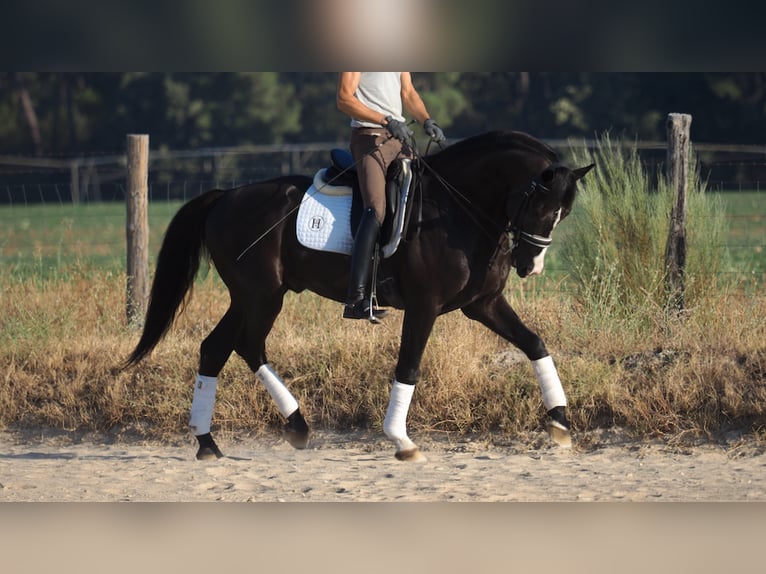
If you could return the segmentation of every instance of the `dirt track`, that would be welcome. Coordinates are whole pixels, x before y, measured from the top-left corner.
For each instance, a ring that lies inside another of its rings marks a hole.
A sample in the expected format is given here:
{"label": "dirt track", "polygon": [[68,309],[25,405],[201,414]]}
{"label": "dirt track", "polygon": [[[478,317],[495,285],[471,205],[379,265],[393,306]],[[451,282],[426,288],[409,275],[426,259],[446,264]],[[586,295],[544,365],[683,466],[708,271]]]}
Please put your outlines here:
{"label": "dirt track", "polygon": [[458,501],[766,501],[766,461],[763,444],[743,441],[723,446],[707,444],[686,446],[628,441],[611,432],[582,437],[571,451],[552,446],[541,432],[500,446],[466,439],[454,440],[414,437],[429,459],[424,465],[396,462],[391,444],[376,435],[317,433],[308,450],[296,451],[281,440],[223,437],[218,441],[226,457],[218,461],[196,462],[193,440],[179,440],[177,445],[133,442],[105,443],[97,439],[39,438],[4,433],[0,435],[0,501]]}

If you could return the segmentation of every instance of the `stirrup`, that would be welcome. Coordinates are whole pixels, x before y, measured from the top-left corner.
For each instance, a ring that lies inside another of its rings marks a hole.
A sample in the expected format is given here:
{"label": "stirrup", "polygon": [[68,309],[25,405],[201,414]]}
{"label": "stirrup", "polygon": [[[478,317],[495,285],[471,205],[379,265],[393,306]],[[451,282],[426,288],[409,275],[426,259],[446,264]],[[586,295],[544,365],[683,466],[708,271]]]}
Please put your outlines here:
{"label": "stirrup", "polygon": [[346,304],[344,308],[343,318],[350,319],[365,319],[374,324],[379,324],[381,319],[388,315],[388,310],[371,305],[370,306],[369,300],[363,299],[351,304]]}

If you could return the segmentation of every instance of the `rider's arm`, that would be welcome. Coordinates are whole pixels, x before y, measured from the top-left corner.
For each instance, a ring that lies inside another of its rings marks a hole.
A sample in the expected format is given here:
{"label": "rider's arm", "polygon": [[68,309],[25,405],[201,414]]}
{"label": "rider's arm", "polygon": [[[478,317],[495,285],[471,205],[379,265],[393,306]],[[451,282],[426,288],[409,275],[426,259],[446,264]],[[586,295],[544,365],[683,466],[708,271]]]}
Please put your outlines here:
{"label": "rider's arm", "polygon": [[401,95],[404,108],[422,125],[430,116],[421,97],[413,85],[410,72],[402,72],[401,77]]}
{"label": "rider's arm", "polygon": [[352,118],[357,120],[370,122],[382,125],[386,125],[385,115],[375,111],[364,105],[355,95],[361,76],[361,72],[340,72],[338,83],[337,96],[337,106],[339,110]]}

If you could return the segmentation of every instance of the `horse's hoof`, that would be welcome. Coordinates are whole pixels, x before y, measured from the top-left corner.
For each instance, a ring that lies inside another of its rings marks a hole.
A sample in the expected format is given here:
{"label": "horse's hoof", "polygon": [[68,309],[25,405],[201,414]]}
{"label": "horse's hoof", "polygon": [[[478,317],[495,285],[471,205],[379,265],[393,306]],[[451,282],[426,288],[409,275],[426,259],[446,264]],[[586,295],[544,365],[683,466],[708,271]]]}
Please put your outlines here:
{"label": "horse's hoof", "polygon": [[396,449],[395,458],[400,461],[411,462],[426,462],[427,460],[415,443],[407,437],[395,439]]}
{"label": "horse's hoof", "polygon": [[214,460],[219,459],[223,457],[223,455],[219,449],[215,446],[211,447],[200,447],[196,455],[196,459],[201,461],[208,460]]}
{"label": "horse's hoof", "polygon": [[570,430],[563,425],[554,420],[548,420],[546,423],[546,429],[551,439],[562,448],[572,448],[572,442]]}
{"label": "horse's hoof", "polygon": [[207,434],[197,436],[199,447],[196,457],[197,460],[210,460],[219,459],[224,456],[220,451],[210,433],[205,433]]}
{"label": "horse's hoof", "polygon": [[288,422],[284,425],[282,436],[290,445],[297,449],[304,449],[308,446],[309,436],[309,428],[304,418],[298,409],[288,417]]}
{"label": "horse's hoof", "polygon": [[418,447],[409,449],[397,451],[395,454],[395,458],[400,461],[407,462],[411,462],[418,463],[427,462],[427,458],[422,453]]}
{"label": "horse's hoof", "polygon": [[293,448],[301,450],[307,448],[309,439],[309,433],[297,431],[286,428],[283,431],[283,437]]}
{"label": "horse's hoof", "polygon": [[428,460],[415,443],[407,437],[394,440],[396,447],[396,454],[394,454],[396,460],[400,460],[404,462],[425,462]]}
{"label": "horse's hoof", "polygon": [[572,448],[572,443],[570,429],[570,424],[566,416],[566,408],[563,406],[557,406],[548,411],[545,426],[548,433],[551,439],[560,446],[564,448]]}

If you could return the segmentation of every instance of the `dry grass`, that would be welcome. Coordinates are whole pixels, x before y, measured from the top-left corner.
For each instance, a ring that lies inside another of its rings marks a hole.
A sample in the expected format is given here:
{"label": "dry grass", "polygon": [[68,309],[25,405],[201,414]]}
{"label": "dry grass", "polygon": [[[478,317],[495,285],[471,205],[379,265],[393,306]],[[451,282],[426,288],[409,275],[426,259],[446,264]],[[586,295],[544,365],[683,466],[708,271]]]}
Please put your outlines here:
{"label": "dry grass", "polygon": [[[586,310],[564,295],[525,294],[511,278],[513,303],[522,318],[543,337],[557,364],[569,398],[571,418],[578,431],[616,425],[640,436],[686,433],[702,436],[733,428],[760,432],[766,425],[766,298],[719,291],[680,318],[664,316],[661,310],[641,309],[650,321],[595,321],[599,310]],[[148,359],[127,373],[117,369],[138,338],[124,325],[124,275],[94,275],[83,270],[60,282],[2,280],[0,362],[4,366],[0,381],[0,427],[45,427],[111,432],[130,431],[157,438],[186,432],[199,344],[224,313],[229,299],[213,273],[198,283],[186,313]],[[268,344],[269,359],[297,397],[311,425],[325,429],[381,428],[398,351],[401,312],[379,327],[340,319],[340,305],[306,293],[289,295]],[[539,427],[543,409],[538,388],[527,360],[482,327],[455,313],[439,319],[428,346],[408,424],[413,431],[467,433],[509,437]],[[269,433],[282,422],[273,404],[242,360],[234,355],[222,372],[214,419],[214,430]]]}

